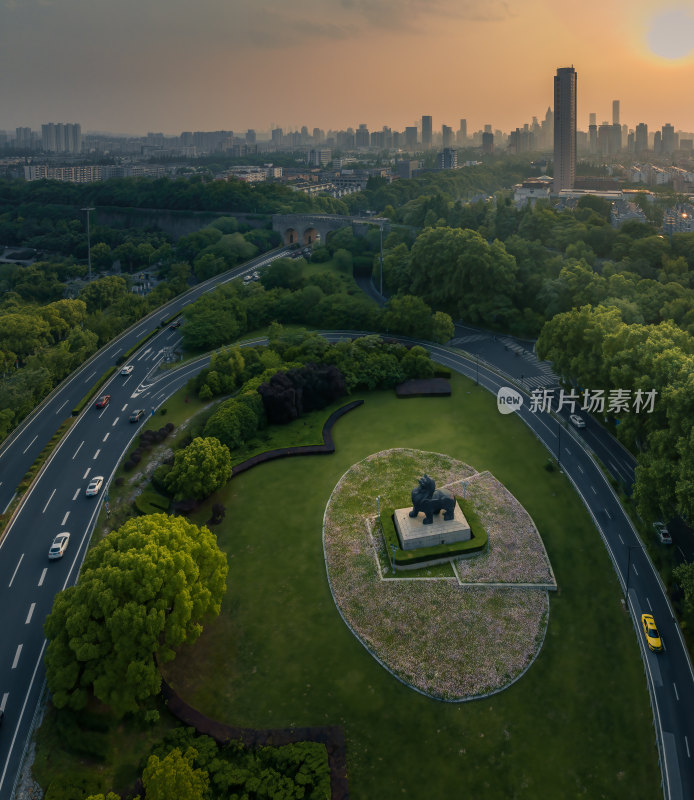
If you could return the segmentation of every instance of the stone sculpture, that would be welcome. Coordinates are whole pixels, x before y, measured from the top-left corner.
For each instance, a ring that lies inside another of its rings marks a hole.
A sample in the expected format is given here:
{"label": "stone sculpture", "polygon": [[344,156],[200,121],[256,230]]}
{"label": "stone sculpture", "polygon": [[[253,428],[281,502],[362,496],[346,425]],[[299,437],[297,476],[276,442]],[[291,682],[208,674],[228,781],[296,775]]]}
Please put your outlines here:
{"label": "stone sculpture", "polygon": [[443,520],[453,520],[456,501],[453,495],[447,490],[436,489],[435,481],[425,473],[419,480],[418,484],[412,491],[411,495],[413,507],[409,513],[409,517],[416,517],[421,510],[425,515],[423,525],[433,524],[433,515],[438,513],[442,510],[444,511]]}

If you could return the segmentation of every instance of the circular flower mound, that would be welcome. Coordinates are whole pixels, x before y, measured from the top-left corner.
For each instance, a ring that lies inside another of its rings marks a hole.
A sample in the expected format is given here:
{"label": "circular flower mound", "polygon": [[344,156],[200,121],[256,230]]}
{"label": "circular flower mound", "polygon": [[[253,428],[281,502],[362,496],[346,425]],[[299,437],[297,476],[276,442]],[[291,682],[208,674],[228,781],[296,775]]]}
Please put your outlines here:
{"label": "circular flower mound", "polygon": [[[529,515],[508,491],[488,473],[479,473],[463,463],[443,454],[396,448],[371,455],[348,470],[335,487],[324,513],[323,540],[327,573],[334,600],[345,622],[374,657],[404,683],[439,700],[464,701],[499,691],[517,679],[534,660],[544,639],[549,613],[548,590],[556,587],[544,546]],[[389,577],[390,573],[381,569],[383,545],[374,523],[377,496],[381,495],[381,508],[411,506],[410,491],[423,472],[435,478],[437,487],[447,486],[456,494],[466,493],[489,535],[490,553],[478,557],[479,567],[475,569],[472,561],[458,562],[460,573],[451,569],[450,577]],[[514,560],[514,536],[520,537]]]}

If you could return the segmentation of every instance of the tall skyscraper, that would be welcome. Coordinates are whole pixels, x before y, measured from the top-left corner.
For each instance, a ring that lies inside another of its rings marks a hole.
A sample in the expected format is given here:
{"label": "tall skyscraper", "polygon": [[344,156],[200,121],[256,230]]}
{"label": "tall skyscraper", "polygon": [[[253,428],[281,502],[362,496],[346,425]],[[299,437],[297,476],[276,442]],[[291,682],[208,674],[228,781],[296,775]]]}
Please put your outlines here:
{"label": "tall skyscraper", "polygon": [[576,155],[577,90],[577,75],[573,67],[558,68],[554,81],[554,173],[553,190],[556,194],[563,189],[569,189],[573,188],[575,177]]}
{"label": "tall skyscraper", "polygon": [[460,119],[459,129],[458,131],[459,139],[458,144],[465,144],[467,141],[467,119]]}
{"label": "tall skyscraper", "polygon": [[670,123],[666,123],[661,127],[662,154],[672,154],[677,148],[674,126]]}
{"label": "tall skyscraper", "polygon": [[620,100],[613,100],[612,107],[612,120],[614,126],[620,124]]}
{"label": "tall skyscraper", "polygon": [[646,123],[638,123],[635,129],[635,142],[634,149],[637,154],[642,153],[648,150],[648,127]]}
{"label": "tall skyscraper", "polygon": [[590,112],[589,117],[589,126],[592,125],[597,125],[597,117],[596,112]]}
{"label": "tall skyscraper", "polygon": [[432,147],[432,116],[422,116],[421,121],[421,127],[422,145],[425,150]]}
{"label": "tall skyscraper", "polygon": [[407,126],[405,129],[405,144],[406,148],[410,151],[415,151],[417,147],[417,130],[416,126]]}
{"label": "tall skyscraper", "polygon": [[442,146],[444,150],[447,148],[451,148],[454,142],[453,129],[449,126],[444,124],[442,127]]}

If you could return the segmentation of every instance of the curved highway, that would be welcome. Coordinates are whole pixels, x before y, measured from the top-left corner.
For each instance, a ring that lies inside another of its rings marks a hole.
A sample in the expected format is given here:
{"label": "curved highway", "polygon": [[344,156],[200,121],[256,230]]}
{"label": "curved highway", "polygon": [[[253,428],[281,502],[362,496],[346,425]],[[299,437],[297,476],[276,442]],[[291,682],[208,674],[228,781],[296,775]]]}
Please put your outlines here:
{"label": "curved highway", "polygon": [[[291,251],[283,247],[265,253],[231,270],[204,281],[148,315],[103,347],[67,378],[49,395],[36,408],[0,446],[0,512],[5,511],[14,497],[18,485],[28,470],[64,420],[70,417],[72,410],[94,384],[116,361],[120,355],[129,349],[147,334],[159,327],[161,320],[170,318],[208,291],[235,278],[245,275],[268,264],[273,260]],[[162,354],[164,348],[170,347],[174,340],[170,331],[164,330],[147,344],[156,351],[147,356],[150,360]]]}
{"label": "curved highway", "polygon": [[[0,706],[5,712],[5,722],[0,735],[0,798],[10,798],[44,679],[42,657],[46,647],[41,624],[51,609],[54,595],[76,580],[96,517],[113,473],[140,425],[128,422],[131,411],[141,407],[148,415],[208,362],[206,357],[166,373],[157,369],[163,348],[177,341],[178,332],[162,330],[128,361],[134,368],[130,375],[115,374],[103,391],[112,397],[105,409],[88,405],[51,457],[29,495],[25,497],[0,547],[0,617],[4,637],[0,664]],[[612,489],[585,446],[582,433],[565,429],[554,416],[529,411],[527,402],[516,412],[561,464],[594,519],[621,580],[642,652],[654,710],[656,735],[660,754],[665,798],[694,798],[694,765],[691,752],[694,741],[694,673],[662,584]],[[450,348],[419,341],[437,361],[475,380],[495,394],[508,382],[486,366]],[[653,612],[661,632],[666,651],[654,655],[645,646],[638,622],[643,611]],[[40,439],[38,429],[46,416],[54,424],[63,417],[53,408],[57,398],[51,398],[20,434]],[[54,536],[64,530],[72,534],[65,558],[49,563],[46,552]],[[95,367],[91,363],[65,383],[80,390],[72,403],[81,398],[87,384],[83,373]],[[97,498],[85,497],[86,484],[94,475],[104,476],[104,488]],[[218,276],[219,283],[260,266],[262,258],[236,269],[235,275]],[[109,366],[115,357],[114,348],[129,346],[123,343],[113,343],[105,348]],[[346,330],[330,333],[331,340],[355,334]],[[1,455],[4,480],[8,448]],[[178,308],[156,313],[156,321]],[[135,336],[142,335],[136,325]]]}

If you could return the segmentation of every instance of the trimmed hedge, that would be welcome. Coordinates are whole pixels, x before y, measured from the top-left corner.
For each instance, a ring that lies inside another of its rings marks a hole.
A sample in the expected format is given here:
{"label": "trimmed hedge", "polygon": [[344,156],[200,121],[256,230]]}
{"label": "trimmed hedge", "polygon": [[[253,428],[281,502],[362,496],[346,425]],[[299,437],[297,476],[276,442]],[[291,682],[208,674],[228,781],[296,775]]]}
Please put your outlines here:
{"label": "trimmed hedge", "polygon": [[485,551],[488,545],[488,536],[470,502],[461,498],[457,498],[458,504],[465,516],[471,529],[473,539],[463,542],[440,545],[412,550],[404,550],[400,548],[399,540],[393,519],[395,508],[383,509],[381,515],[382,527],[387,546],[389,561],[392,556],[391,545],[396,545],[397,549],[394,557],[395,565],[407,566],[436,559],[466,555]]}
{"label": "trimmed hedge", "polygon": [[144,344],[160,332],[160,328],[158,324],[155,329],[147,334],[116,359],[116,364],[121,365],[126,361]]}
{"label": "trimmed hedge", "polygon": [[145,489],[142,493],[136,496],[135,501],[135,506],[139,513],[146,515],[164,512],[168,512],[170,504],[170,499],[160,494],[152,489]]}
{"label": "trimmed hedge", "polygon": [[101,386],[114,374],[117,368],[116,366],[112,366],[106,371],[90,389],[86,395],[82,399],[72,410],[72,416],[78,416],[85,407],[98,391]]}

